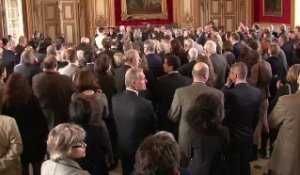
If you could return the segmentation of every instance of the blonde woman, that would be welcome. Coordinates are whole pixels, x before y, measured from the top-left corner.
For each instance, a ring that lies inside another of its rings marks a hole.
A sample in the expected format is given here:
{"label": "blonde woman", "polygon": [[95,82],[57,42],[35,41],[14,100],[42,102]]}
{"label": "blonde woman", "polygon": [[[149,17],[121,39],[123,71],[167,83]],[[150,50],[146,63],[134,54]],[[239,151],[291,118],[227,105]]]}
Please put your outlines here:
{"label": "blonde woman", "polygon": [[87,144],[84,142],[86,133],[82,128],[77,125],[64,123],[65,124],[60,124],[51,130],[48,136],[47,145],[47,149],[50,156],[50,160],[45,161],[42,165],[41,171],[41,175],[57,175],[55,174],[64,175],[89,175],[88,171],[82,170],[78,163],[73,160],[85,157]]}

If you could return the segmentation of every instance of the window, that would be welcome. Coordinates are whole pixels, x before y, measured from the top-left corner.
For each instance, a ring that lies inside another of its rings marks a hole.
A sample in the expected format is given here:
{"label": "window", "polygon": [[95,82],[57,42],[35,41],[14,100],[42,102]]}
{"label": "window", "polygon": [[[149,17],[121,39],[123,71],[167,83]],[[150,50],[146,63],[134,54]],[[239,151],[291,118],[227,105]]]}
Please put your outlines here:
{"label": "window", "polygon": [[6,16],[7,30],[7,34],[12,36],[15,41],[17,41],[19,37],[20,36],[24,35],[23,15],[22,8],[22,0],[5,0],[5,8]]}

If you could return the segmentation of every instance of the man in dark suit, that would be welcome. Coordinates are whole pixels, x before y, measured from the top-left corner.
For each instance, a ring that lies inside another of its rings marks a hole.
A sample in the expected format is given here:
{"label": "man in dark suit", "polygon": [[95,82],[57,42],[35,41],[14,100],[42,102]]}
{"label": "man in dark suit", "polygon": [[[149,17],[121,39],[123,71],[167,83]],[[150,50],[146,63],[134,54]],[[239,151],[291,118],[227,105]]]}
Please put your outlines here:
{"label": "man in dark suit", "polygon": [[281,34],[278,40],[278,44],[279,44],[281,49],[282,49],[286,56],[286,61],[287,59],[288,66],[292,66],[293,62],[294,48],[294,43],[290,41],[288,36],[287,34],[283,34],[282,36]]}
{"label": "man in dark suit", "polygon": [[16,55],[15,50],[15,43],[13,41],[9,41],[6,46],[7,47],[3,50],[2,57],[2,63],[3,65],[6,69],[7,73],[7,77],[11,74],[13,73],[14,63]]}
{"label": "man in dark suit", "polygon": [[149,39],[144,42],[144,52],[146,56],[149,68],[151,71],[154,77],[156,78],[162,75],[163,74],[162,61],[161,57],[159,55],[155,54],[155,43],[153,41]]}
{"label": "man in dark suit", "polygon": [[125,61],[124,65],[123,65],[115,71],[115,82],[117,90],[117,93],[121,93],[122,92],[126,89],[125,84],[125,75],[127,70],[133,67],[137,68],[139,66],[140,58],[138,51],[134,50],[135,49],[131,49],[125,52]]}
{"label": "man in dark suit", "polygon": [[172,132],[176,139],[177,139],[178,133],[178,123],[174,124],[168,119],[167,114],[171,106],[175,91],[178,88],[190,85],[192,83],[191,79],[178,73],[177,69],[180,65],[180,58],[179,58],[175,55],[171,54],[167,54],[164,59],[164,65],[163,63],[164,72],[168,74],[158,78],[157,82],[156,93],[157,97],[156,97],[158,104],[158,108],[157,110],[159,122],[158,129],[167,131]]}
{"label": "man in dark suit", "polygon": [[113,110],[113,114],[115,118],[116,125],[118,138],[118,143],[120,155],[122,166],[123,175],[129,175],[132,173],[134,164],[135,153],[139,145],[143,140],[147,136],[155,132],[155,126],[157,122],[157,118],[152,105],[151,106],[151,102],[142,97],[138,97],[138,91],[146,89],[146,83],[145,76],[142,69],[136,68],[130,68],[126,73],[125,78],[126,91],[113,97],[112,102]]}
{"label": "man in dark suit", "polygon": [[238,33],[234,32],[232,32],[229,37],[229,41],[231,42],[233,47],[232,52],[235,56],[235,57],[238,61],[241,52],[242,46],[241,42],[240,41],[240,37]]}
{"label": "man in dark suit", "polygon": [[69,106],[72,94],[75,90],[73,83],[71,79],[65,75],[60,75],[57,71],[57,62],[55,56],[49,54],[44,61],[44,67],[43,72],[38,74],[33,77],[32,82],[32,86],[34,93],[38,98],[48,123],[49,129],[51,129],[58,124],[68,121],[69,117]]}
{"label": "man in dark suit", "polygon": [[198,62],[194,67],[193,72],[193,79],[194,81],[192,85],[185,87],[179,88],[175,91],[174,98],[171,105],[168,115],[171,121],[175,122],[179,121],[179,132],[178,137],[180,149],[184,150],[186,155],[191,155],[190,138],[191,140],[190,133],[190,127],[186,119],[189,112],[195,105],[198,96],[202,94],[212,94],[216,95],[218,99],[222,102],[222,108],[219,109],[219,114],[223,117],[223,93],[216,89],[209,87],[205,84],[209,77],[209,69],[208,65],[202,62]]}
{"label": "man in dark suit", "polygon": [[247,72],[247,68],[245,64],[241,62],[235,64],[231,66],[230,74],[228,78],[225,86],[223,90],[224,94],[225,104],[224,102],[225,110],[225,117],[222,123],[229,128],[230,136],[230,144],[228,154],[228,161],[230,169],[232,175],[250,175],[250,162],[249,164],[251,149],[253,145],[253,133],[257,123],[259,114],[260,97],[261,97],[260,91],[256,88],[250,85],[246,82]]}
{"label": "man in dark suit", "polygon": [[193,68],[197,61],[196,61],[198,57],[199,53],[198,55],[198,50],[195,48],[191,48],[188,52],[188,57],[189,63],[187,63],[181,66],[178,70],[180,74],[188,77],[192,78],[192,72]]}

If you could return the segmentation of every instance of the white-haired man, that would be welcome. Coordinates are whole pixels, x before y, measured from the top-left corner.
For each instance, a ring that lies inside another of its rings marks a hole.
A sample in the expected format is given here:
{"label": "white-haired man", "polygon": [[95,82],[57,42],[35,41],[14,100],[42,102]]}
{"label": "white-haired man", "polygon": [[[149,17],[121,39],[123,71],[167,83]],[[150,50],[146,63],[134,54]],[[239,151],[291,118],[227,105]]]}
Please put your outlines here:
{"label": "white-haired man", "polygon": [[216,79],[215,79],[213,84],[215,88],[220,89],[222,89],[225,83],[225,78],[227,70],[229,70],[229,67],[227,63],[224,58],[220,55],[216,53],[216,47],[217,47],[215,42],[211,40],[209,40],[205,43],[204,48],[204,54],[211,60],[214,70],[215,76],[216,74]]}
{"label": "white-haired man", "polygon": [[126,73],[125,77],[125,81],[126,89],[121,93],[117,95],[112,98],[113,114],[115,119],[117,131],[118,139],[118,143],[122,165],[122,170],[123,175],[128,175],[132,173],[134,165],[134,161],[135,153],[143,139],[149,135],[155,133],[155,126],[157,122],[157,118],[152,105],[151,102],[138,95],[140,91],[146,90],[146,81],[145,76],[142,69],[136,68],[130,68]]}

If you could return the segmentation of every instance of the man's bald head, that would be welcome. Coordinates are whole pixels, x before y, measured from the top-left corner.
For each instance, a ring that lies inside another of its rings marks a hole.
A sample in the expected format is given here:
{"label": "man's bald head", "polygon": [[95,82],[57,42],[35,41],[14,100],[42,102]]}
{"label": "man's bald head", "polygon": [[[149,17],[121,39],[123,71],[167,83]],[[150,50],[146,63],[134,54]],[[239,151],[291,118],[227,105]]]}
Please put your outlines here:
{"label": "man's bald head", "polygon": [[202,62],[199,62],[195,64],[193,68],[192,74],[193,76],[194,82],[204,81],[205,83],[208,80],[209,76],[209,68],[207,64]]}

